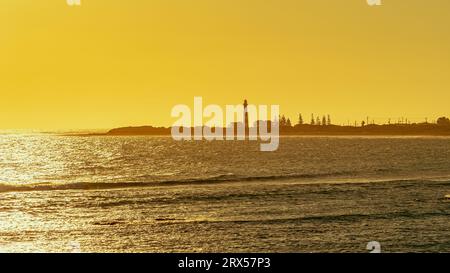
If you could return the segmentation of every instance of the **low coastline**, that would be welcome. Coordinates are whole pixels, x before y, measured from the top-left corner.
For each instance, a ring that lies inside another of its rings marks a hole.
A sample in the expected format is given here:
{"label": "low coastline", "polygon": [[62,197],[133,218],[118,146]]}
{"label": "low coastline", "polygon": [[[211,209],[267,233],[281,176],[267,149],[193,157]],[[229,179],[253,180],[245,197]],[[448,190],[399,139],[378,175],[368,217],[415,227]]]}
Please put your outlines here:
{"label": "low coastline", "polygon": [[[429,136],[433,137],[444,136],[450,136],[450,126],[446,126],[430,123],[423,123],[421,124],[394,124],[357,126],[319,125],[311,125],[307,124],[288,127],[280,127],[280,136],[413,136]],[[103,133],[89,133],[61,134],[65,136],[171,136],[171,127],[136,126],[115,128]],[[221,128],[218,130],[223,130],[223,135],[226,135],[226,128]],[[190,128],[192,132],[196,128]]]}

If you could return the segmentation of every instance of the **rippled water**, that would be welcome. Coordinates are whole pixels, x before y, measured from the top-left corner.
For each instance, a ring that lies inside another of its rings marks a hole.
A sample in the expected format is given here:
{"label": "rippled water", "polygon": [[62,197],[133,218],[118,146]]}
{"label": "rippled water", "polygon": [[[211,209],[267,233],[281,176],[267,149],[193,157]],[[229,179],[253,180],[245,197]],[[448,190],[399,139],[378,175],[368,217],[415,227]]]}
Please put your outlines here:
{"label": "rippled water", "polygon": [[176,142],[166,137],[86,137],[43,135],[0,135],[0,251],[70,251],[74,248],[90,252],[168,252],[181,251],[324,252],[344,251],[365,252],[368,241],[379,241],[384,252],[406,251],[411,252],[450,251],[450,202],[443,197],[450,192],[450,138],[398,138],[292,137],[281,138],[278,152],[260,152],[258,142]]}

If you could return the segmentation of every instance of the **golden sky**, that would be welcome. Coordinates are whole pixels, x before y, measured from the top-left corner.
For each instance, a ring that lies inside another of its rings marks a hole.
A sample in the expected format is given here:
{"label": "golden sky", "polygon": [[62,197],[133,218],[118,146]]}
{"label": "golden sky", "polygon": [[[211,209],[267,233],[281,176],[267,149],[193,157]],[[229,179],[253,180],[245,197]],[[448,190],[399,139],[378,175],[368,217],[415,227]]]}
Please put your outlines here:
{"label": "golden sky", "polygon": [[367,115],[381,121],[403,116],[420,121],[450,114],[450,0],[383,0],[383,6],[371,7],[363,0],[83,0],[81,7],[69,7],[64,0],[0,0],[0,129],[86,129],[148,124],[170,126],[175,119],[170,116],[171,108],[177,104],[193,104],[193,96],[203,96],[204,103],[236,104],[247,98],[252,104],[279,104],[281,112],[295,118],[300,111],[309,122],[310,113],[331,114],[336,123],[365,119]]}

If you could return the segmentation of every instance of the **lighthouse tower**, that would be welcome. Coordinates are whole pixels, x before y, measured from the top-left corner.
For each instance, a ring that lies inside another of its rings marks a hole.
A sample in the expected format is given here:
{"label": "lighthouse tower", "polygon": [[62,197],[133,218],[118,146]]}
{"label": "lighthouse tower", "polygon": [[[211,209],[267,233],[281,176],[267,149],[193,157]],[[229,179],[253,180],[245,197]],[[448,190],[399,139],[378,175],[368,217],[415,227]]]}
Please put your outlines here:
{"label": "lighthouse tower", "polygon": [[248,108],[247,110],[248,104],[246,98],[244,101],[243,107],[244,105],[244,118],[245,134],[245,139],[248,139],[249,137],[249,125],[248,112]]}

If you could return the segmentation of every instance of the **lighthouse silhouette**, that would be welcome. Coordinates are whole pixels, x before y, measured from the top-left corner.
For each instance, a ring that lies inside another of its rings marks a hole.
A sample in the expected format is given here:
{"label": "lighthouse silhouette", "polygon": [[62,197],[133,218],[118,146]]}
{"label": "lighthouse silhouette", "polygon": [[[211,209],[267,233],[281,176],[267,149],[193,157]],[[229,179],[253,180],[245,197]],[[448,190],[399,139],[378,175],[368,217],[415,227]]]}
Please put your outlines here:
{"label": "lighthouse silhouette", "polygon": [[247,99],[245,99],[243,104],[244,108],[244,118],[245,134],[245,139],[248,139],[249,137],[249,127],[248,110],[248,104]]}

